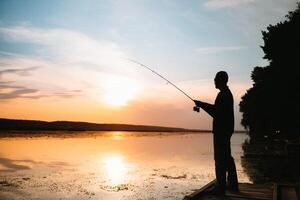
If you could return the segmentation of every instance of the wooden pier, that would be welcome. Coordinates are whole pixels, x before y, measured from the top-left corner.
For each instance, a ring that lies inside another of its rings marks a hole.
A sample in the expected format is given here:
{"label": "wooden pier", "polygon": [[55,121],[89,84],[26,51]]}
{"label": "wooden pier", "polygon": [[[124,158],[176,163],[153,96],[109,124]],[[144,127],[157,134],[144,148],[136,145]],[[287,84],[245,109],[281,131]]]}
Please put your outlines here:
{"label": "wooden pier", "polygon": [[230,200],[300,200],[300,184],[257,184],[243,183],[239,183],[239,192],[232,192],[226,191],[225,197],[219,197],[205,194],[205,190],[206,191],[213,187],[216,181],[212,181],[193,193],[187,196],[185,196],[184,200],[219,200],[223,199]]}

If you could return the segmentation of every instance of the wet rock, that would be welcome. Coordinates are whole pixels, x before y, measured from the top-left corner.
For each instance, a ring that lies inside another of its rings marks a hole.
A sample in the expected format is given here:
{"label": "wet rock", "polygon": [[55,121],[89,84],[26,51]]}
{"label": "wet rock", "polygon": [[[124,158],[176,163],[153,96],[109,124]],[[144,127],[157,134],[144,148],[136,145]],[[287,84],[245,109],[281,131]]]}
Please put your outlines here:
{"label": "wet rock", "polygon": [[183,179],[187,178],[187,175],[185,174],[177,176],[164,175],[161,175],[161,177],[168,179]]}
{"label": "wet rock", "polygon": [[13,184],[8,182],[5,180],[4,181],[0,181],[0,186],[13,186]]}
{"label": "wet rock", "polygon": [[133,185],[129,184],[118,184],[120,185],[116,185],[110,186],[108,185],[100,186],[101,189],[108,191],[115,192],[127,190],[131,189],[132,191]]}

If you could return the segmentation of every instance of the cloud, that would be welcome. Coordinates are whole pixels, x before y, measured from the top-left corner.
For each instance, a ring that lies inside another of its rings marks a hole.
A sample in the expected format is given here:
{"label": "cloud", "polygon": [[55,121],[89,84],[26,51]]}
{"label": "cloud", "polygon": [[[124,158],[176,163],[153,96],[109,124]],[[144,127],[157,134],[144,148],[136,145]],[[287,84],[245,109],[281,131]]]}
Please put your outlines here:
{"label": "cloud", "polygon": [[[27,96],[29,94],[33,94],[38,92],[38,90],[36,89],[29,88],[22,86],[15,85],[15,82],[13,81],[4,81],[0,80],[0,100],[7,99],[12,99],[24,97],[22,98],[27,98],[36,97],[31,95]],[[20,76],[28,76],[30,75],[30,71],[37,69],[37,67],[29,67],[31,68],[17,69],[8,69],[0,70],[0,79],[2,79],[2,75],[7,74],[16,74]]]}
{"label": "cloud", "polygon": [[[23,87],[18,87],[16,90],[16,86],[14,90],[9,92],[3,93],[0,93],[0,99],[11,99],[23,97],[24,98],[30,98],[35,96],[25,96],[23,95],[32,94],[38,92],[38,90],[34,89],[27,88]],[[11,89],[13,87],[8,87],[10,86],[6,87]],[[2,86],[2,90],[4,88],[6,88]],[[0,91],[1,92],[1,89]]]}
{"label": "cloud", "polygon": [[0,81],[0,100],[4,100],[20,98],[34,99],[38,99],[42,98],[49,97],[69,98],[81,95],[82,91],[80,90],[73,90],[60,92],[48,93],[43,92],[37,89],[34,89],[22,86],[17,85],[16,86],[14,81]]}
{"label": "cloud", "polygon": [[225,8],[227,12],[223,14],[231,16],[233,21],[237,21],[239,23],[237,27],[239,28],[241,32],[253,39],[252,43],[257,44],[257,43],[261,44],[261,30],[265,30],[269,24],[275,24],[285,19],[285,15],[290,11],[294,10],[297,6],[298,0],[287,0],[289,1],[281,0],[219,0],[207,0],[203,5],[205,9],[212,10],[218,10],[218,12],[222,12]]}
{"label": "cloud", "polygon": [[[22,87],[19,88],[9,92],[1,93],[1,89],[0,92],[0,101],[3,100],[15,99],[20,98],[27,99],[31,99],[50,98],[68,98],[77,97],[81,95],[82,94],[77,93],[77,94],[69,92],[64,92],[49,94],[39,94],[40,92],[39,90]],[[12,87],[7,87],[10,88]]]}
{"label": "cloud", "polygon": [[[128,53],[117,44],[107,40],[100,40],[92,38],[79,32],[65,29],[46,29],[34,27],[26,25],[18,26],[0,27],[0,38],[7,40],[5,41],[28,45],[33,51],[30,56],[15,54],[4,52],[0,52],[1,61],[0,68],[6,68],[0,72],[0,75],[7,74],[15,75],[23,77],[5,76],[10,81],[18,80],[18,85],[23,85],[27,88],[34,88],[38,90],[42,93],[51,94],[57,97],[67,98],[78,95],[80,90],[80,94],[90,89],[96,89],[101,91],[102,84],[109,74],[115,74],[127,77],[131,77],[138,73],[132,63],[127,62],[125,58],[130,57]],[[30,76],[28,76],[31,71],[37,68],[37,65],[40,69]],[[15,95],[9,95],[8,94],[1,97],[11,97]],[[97,91],[89,92],[89,94],[95,94]],[[48,95],[41,95],[38,97],[48,97]]]}
{"label": "cloud", "polygon": [[196,52],[200,54],[215,54],[225,52],[232,51],[236,51],[245,49],[245,47],[241,46],[212,46],[208,47],[202,47],[195,49]]}
{"label": "cloud", "polygon": [[64,63],[74,64],[86,63],[95,64],[101,67],[112,67],[116,65],[122,66],[120,62],[124,65],[122,58],[127,57],[127,55],[124,50],[120,48],[120,46],[113,42],[105,40],[97,40],[75,31],[64,29],[44,29],[28,26],[14,26],[12,27],[0,27],[0,35],[7,40],[12,41],[42,45],[36,52],[41,57],[51,60],[60,61]]}
{"label": "cloud", "polygon": [[0,37],[10,42],[23,43],[34,48],[34,54],[32,57],[41,59],[44,62],[50,62],[53,68],[60,69],[68,67],[80,67],[85,69],[107,73],[123,74],[128,75],[133,74],[134,70],[128,66],[133,64],[128,63],[124,58],[130,57],[128,52],[120,47],[117,43],[107,40],[101,40],[92,38],[79,32],[66,29],[45,29],[29,26],[11,26],[7,27],[0,27]]}
{"label": "cloud", "polygon": [[16,88],[20,88],[20,86],[17,86],[9,85],[15,82],[13,81],[0,81],[0,90],[3,89],[12,88],[12,89]]}
{"label": "cloud", "polygon": [[210,8],[214,9],[230,7],[235,7],[241,5],[250,3],[256,1],[254,0],[208,0],[208,1],[204,3],[204,5],[206,8]]}
{"label": "cloud", "polygon": [[34,70],[38,68],[39,67],[29,67],[31,68],[19,69],[9,69],[1,70],[0,73],[0,77],[4,74],[16,74],[22,76],[29,76],[30,74],[29,72]]}
{"label": "cloud", "polygon": [[80,90],[70,90],[72,91],[58,92],[54,93],[54,95],[53,94],[50,96],[54,96],[63,98],[69,98],[81,95],[82,91]]}

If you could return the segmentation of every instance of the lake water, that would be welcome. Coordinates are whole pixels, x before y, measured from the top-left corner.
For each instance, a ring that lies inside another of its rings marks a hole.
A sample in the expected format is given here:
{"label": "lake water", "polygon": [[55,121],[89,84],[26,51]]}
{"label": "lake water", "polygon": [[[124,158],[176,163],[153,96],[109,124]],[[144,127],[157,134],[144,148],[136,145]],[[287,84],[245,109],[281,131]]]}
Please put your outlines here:
{"label": "lake water", "polygon": [[[215,178],[211,133],[157,133],[121,132],[83,132],[75,135],[57,132],[50,136],[44,133],[39,135],[11,137],[0,137],[0,199],[120,199],[181,199]],[[251,182],[241,166],[242,144],[247,137],[246,134],[234,134],[232,138],[232,150],[237,166],[239,182]]]}

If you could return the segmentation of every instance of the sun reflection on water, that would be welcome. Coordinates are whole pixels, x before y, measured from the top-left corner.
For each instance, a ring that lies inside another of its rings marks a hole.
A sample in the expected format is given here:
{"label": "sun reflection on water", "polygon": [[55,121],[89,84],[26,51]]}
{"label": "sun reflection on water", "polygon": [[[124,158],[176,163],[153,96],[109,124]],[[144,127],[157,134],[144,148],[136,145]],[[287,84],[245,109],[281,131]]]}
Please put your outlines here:
{"label": "sun reflection on water", "polygon": [[119,140],[123,139],[124,135],[123,136],[123,132],[119,131],[112,131],[111,134],[111,138],[114,140]]}
{"label": "sun reflection on water", "polygon": [[109,156],[104,158],[103,160],[104,164],[104,169],[106,170],[107,176],[111,183],[112,184],[117,184],[121,183],[122,180],[124,180],[124,178],[127,172],[127,168],[125,164],[122,156],[118,155],[112,155],[114,156]]}

